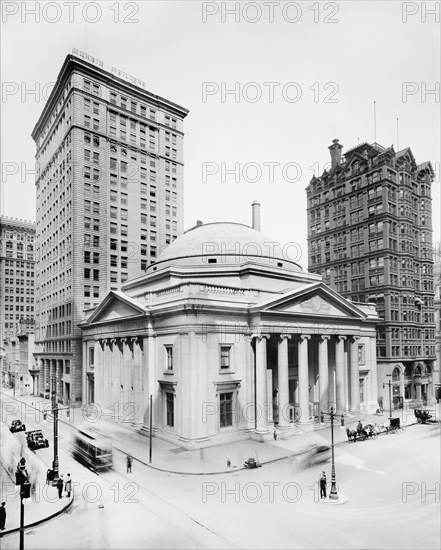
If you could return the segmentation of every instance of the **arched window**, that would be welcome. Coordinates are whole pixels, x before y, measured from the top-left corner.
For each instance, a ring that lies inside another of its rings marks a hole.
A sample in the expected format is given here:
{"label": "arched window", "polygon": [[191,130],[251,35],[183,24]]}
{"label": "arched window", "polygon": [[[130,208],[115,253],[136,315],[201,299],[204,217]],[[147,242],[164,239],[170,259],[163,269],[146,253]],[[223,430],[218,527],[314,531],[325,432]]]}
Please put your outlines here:
{"label": "arched window", "polygon": [[430,366],[426,366],[425,370],[425,374],[428,375],[429,375],[433,372],[432,371]]}
{"label": "arched window", "polygon": [[400,369],[397,367],[395,367],[392,374],[392,381],[395,382],[399,382],[400,380]]}
{"label": "arched window", "polygon": [[421,370],[421,366],[419,365],[418,365],[415,370],[415,376],[421,376],[422,372]]}
{"label": "arched window", "polygon": [[408,379],[412,378],[412,368],[410,366],[406,366],[405,369],[404,377]]}

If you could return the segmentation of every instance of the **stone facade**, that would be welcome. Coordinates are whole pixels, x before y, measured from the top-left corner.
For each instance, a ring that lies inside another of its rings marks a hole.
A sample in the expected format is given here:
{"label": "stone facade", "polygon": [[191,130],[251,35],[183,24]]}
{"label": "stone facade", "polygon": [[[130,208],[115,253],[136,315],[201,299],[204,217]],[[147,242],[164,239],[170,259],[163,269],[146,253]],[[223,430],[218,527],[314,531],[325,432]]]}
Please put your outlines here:
{"label": "stone facade", "polygon": [[[187,448],[194,448],[247,438],[265,439],[271,437],[274,427],[294,435],[298,429],[312,429],[322,410],[328,411],[332,405],[339,414],[375,410],[377,406],[377,382],[375,344],[377,317],[375,306],[352,303],[325,285],[319,276],[306,273],[286,256],[275,242],[255,229],[237,223],[214,223],[198,226],[188,231],[168,247],[142,277],[127,282],[120,291],[111,292],[83,324],[84,395],[103,414],[124,422],[131,422],[149,430],[149,397],[153,396],[153,434]],[[252,244],[253,256],[248,254]]]}

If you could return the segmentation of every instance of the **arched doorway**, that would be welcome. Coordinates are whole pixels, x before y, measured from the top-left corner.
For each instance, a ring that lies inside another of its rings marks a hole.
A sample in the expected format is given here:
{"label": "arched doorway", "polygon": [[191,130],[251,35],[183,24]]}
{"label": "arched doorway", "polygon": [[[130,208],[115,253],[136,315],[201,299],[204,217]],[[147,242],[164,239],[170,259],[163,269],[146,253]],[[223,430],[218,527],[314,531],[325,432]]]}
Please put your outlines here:
{"label": "arched doorway", "polygon": [[431,388],[432,380],[432,370],[430,366],[426,366],[424,375],[421,382],[421,398],[424,406],[427,406],[429,404],[432,393],[432,386]]}
{"label": "arched doorway", "polygon": [[422,367],[419,363],[415,368],[414,379],[413,377],[414,387],[414,395],[418,405],[420,405],[422,401]]}
{"label": "arched doorway", "polygon": [[393,407],[394,410],[398,409],[403,408],[403,397],[401,393],[401,370],[397,365],[392,372],[392,385]]}
{"label": "arched doorway", "polygon": [[413,399],[413,392],[412,377],[413,379],[412,369],[410,366],[406,366],[404,372],[404,398],[405,400],[409,400]]}

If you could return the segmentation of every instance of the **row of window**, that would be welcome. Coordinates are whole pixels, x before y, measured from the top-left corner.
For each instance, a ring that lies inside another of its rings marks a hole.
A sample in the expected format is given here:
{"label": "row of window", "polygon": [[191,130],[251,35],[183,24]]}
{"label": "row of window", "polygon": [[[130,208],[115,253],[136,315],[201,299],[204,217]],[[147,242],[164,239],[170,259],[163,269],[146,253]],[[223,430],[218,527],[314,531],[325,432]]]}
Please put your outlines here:
{"label": "row of window", "polygon": [[[219,351],[219,364],[221,370],[230,370],[232,367],[231,359],[232,347],[231,345],[221,345]],[[168,371],[173,371],[174,367],[173,352],[173,345],[164,345],[165,355],[165,369]]]}
{"label": "row of window", "polygon": [[5,231],[3,236],[2,234],[2,238],[20,241],[34,242],[34,235],[25,234],[17,232],[7,231]]}

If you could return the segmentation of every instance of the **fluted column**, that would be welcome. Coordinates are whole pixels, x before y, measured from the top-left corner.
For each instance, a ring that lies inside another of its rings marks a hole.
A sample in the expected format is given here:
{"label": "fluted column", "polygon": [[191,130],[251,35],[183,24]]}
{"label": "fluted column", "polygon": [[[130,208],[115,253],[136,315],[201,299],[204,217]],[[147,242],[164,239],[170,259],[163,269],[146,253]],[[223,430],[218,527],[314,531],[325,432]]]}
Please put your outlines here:
{"label": "fluted column", "polygon": [[268,335],[260,335],[255,337],[256,369],[256,393],[255,397],[256,403],[256,432],[260,433],[264,433],[268,432],[267,387],[267,350],[266,350]]}
{"label": "fluted column", "polygon": [[326,335],[322,335],[319,339],[318,359],[319,369],[319,404],[320,410],[328,411],[329,399],[328,393],[329,385],[329,381],[328,348],[328,343],[330,336]]}
{"label": "fluted column", "polygon": [[377,372],[376,344],[376,340],[375,336],[370,338],[370,368],[371,390],[371,404],[372,412],[375,412],[378,402],[378,395]]}
{"label": "fluted column", "polygon": [[360,399],[359,376],[358,349],[358,344],[359,338],[354,336],[350,341],[350,410],[353,412],[358,412],[360,409]]}
{"label": "fluted column", "polygon": [[339,335],[336,342],[336,389],[337,413],[340,414],[344,413],[346,411],[345,390],[344,363],[344,343],[347,337]]}
{"label": "fluted column", "polygon": [[278,388],[279,410],[279,417],[278,428],[285,429],[289,427],[289,393],[288,370],[288,340],[292,336],[285,334],[281,334],[278,343]]}
{"label": "fluted column", "polygon": [[307,335],[301,335],[298,344],[298,367],[299,389],[299,400],[300,414],[299,423],[309,423],[309,388],[308,365],[308,342],[311,336]]}

